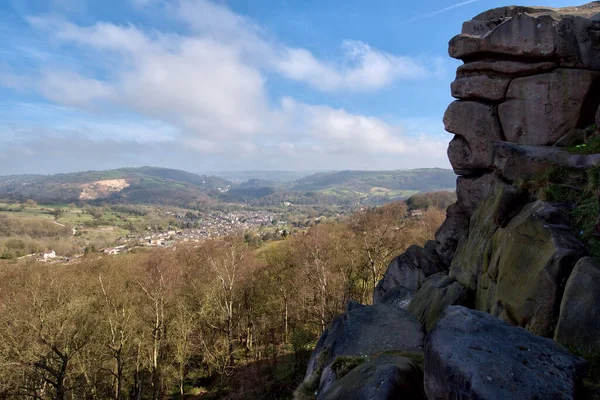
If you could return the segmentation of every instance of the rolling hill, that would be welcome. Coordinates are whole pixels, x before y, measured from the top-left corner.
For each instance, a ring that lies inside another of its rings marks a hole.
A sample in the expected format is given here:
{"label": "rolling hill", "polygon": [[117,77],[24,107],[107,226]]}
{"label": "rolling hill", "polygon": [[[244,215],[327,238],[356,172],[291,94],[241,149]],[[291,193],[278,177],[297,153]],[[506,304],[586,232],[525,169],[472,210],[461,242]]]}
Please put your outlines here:
{"label": "rolling hill", "polygon": [[180,204],[210,199],[209,193],[220,188],[226,188],[231,184],[223,179],[210,176],[202,176],[179,170],[149,167],[127,168],[103,171],[90,171],[46,176],[42,175],[28,175],[0,177],[0,196],[21,200],[32,199],[42,203],[65,203],[79,201],[104,201],[161,204]]}
{"label": "rolling hill", "polygon": [[[455,176],[451,170],[439,169],[423,169],[400,171],[358,171],[320,172],[294,180],[283,182],[278,179],[268,179],[257,177],[258,173],[250,172],[246,181],[234,183],[219,177],[196,174],[179,170],[153,167],[125,168],[103,171],[91,171],[52,175],[25,175],[0,177],[0,197],[23,201],[31,199],[43,204],[79,202],[160,204],[183,205],[200,202],[250,203],[256,205],[278,205],[284,202],[303,204],[322,204],[353,205],[365,203],[377,204],[398,199],[407,198],[414,193],[450,189],[455,186]],[[285,172],[275,172],[273,176],[266,172],[261,172],[264,177],[284,177]],[[293,172],[289,175],[296,178],[299,173]],[[241,171],[237,176],[244,176]]]}

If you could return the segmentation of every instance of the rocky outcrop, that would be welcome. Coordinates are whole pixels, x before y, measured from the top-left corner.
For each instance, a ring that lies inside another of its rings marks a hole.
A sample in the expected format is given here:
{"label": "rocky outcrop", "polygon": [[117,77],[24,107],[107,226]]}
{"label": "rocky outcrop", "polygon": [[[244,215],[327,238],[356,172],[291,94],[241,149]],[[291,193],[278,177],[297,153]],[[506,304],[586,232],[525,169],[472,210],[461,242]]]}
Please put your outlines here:
{"label": "rocky outcrop", "polygon": [[558,342],[582,352],[593,354],[600,354],[600,259],[596,258],[586,257],[579,260],[568,280],[560,309],[560,315],[556,329],[555,338]]}
{"label": "rocky outcrop", "polygon": [[464,24],[462,33],[450,41],[449,52],[452,57],[464,60],[465,64],[458,69],[456,79],[452,85],[452,95],[460,100],[450,105],[444,119],[447,131],[456,134],[449,147],[448,154],[453,167],[458,174],[469,175],[480,169],[499,168],[491,164],[492,141],[502,140],[522,145],[551,146],[574,128],[584,128],[594,122],[594,115],[600,103],[600,12],[600,3],[594,2],[583,6],[559,9],[523,7],[506,7],[485,12]]}
{"label": "rocky outcrop", "polygon": [[[378,368],[357,368],[340,380],[330,366],[337,354],[372,355],[381,348],[413,347],[426,331],[425,386],[428,399],[477,398],[528,399],[541,398],[574,399],[578,374],[583,362],[547,338],[553,338],[572,349],[597,355],[600,350],[600,266],[597,259],[584,258],[589,252],[577,238],[588,240],[571,226],[572,204],[547,202],[545,196],[527,191],[546,180],[558,170],[574,172],[581,178],[600,167],[600,154],[583,155],[571,148],[593,131],[591,124],[600,125],[600,0],[579,7],[555,8],[510,6],[487,11],[464,23],[462,32],[450,41],[449,54],[462,61],[450,90],[456,101],[450,104],[444,116],[445,129],[454,135],[448,146],[448,157],[457,176],[457,202],[448,208],[444,223],[424,247],[413,246],[393,260],[373,293],[375,306],[358,308],[337,319],[320,340],[308,370],[321,368],[321,394],[345,393],[333,398],[354,398],[351,393],[361,393],[361,381],[369,388],[373,379],[388,382],[405,374],[397,369],[385,367],[386,373],[380,377]],[[367,398],[387,398],[389,392],[365,391]],[[561,182],[560,190],[585,190]],[[600,239],[600,221],[594,234]]]}
{"label": "rocky outcrop", "polygon": [[485,313],[471,310],[461,306],[451,306],[432,332],[427,336],[425,347],[425,391],[429,400],[455,399],[574,399],[576,394],[578,374],[585,362],[581,359],[572,355],[549,339],[538,337],[521,328],[513,327]]}
{"label": "rocky outcrop", "polygon": [[412,400],[420,400],[425,399],[423,384],[423,373],[422,368],[409,358],[392,354],[384,354],[364,363],[352,370],[320,395],[317,400],[370,400],[374,399],[389,400],[401,399]]}
{"label": "rocky outcrop", "polygon": [[451,57],[467,61],[496,56],[516,59],[544,61],[542,60],[558,61],[561,66],[594,70],[600,70],[600,48],[593,45],[598,41],[600,28],[598,13],[599,6],[596,1],[582,6],[557,9],[549,8],[519,7],[505,7],[484,12],[463,25],[463,32],[450,41],[449,52]]}
{"label": "rocky outcrop", "polygon": [[436,324],[443,315],[447,307],[454,305],[460,305],[471,306],[471,296],[469,292],[466,288],[444,273],[441,273],[430,276],[416,294],[413,300],[409,305],[408,310],[417,317],[424,327],[426,331],[430,331]]}
{"label": "rocky outcrop", "polygon": [[[586,248],[572,234],[566,210],[556,205],[540,201],[527,204],[514,216],[506,215],[507,210],[520,210],[514,201],[515,194],[505,194],[514,187],[507,185],[500,189],[495,197],[488,198],[472,217],[470,230],[467,239],[460,244],[452,261],[449,275],[475,293],[475,308],[489,313],[513,324],[524,327],[539,335],[552,336],[558,315],[558,310],[566,282],[577,260],[586,254]],[[505,205],[506,200],[510,206]]]}
{"label": "rocky outcrop", "polygon": [[588,253],[585,247],[572,235],[567,215],[562,208],[540,201],[529,204],[503,228],[497,230],[484,251],[484,259],[479,272],[475,301],[475,308],[489,313],[515,325],[523,327],[538,335],[552,337],[558,315],[558,310],[566,282],[577,260]]}
{"label": "rocky outcrop", "polygon": [[456,173],[468,175],[469,171],[490,168],[490,156],[492,143],[503,139],[502,132],[497,112],[497,107],[484,103],[472,101],[457,101],[450,104],[444,116],[444,124],[447,131],[456,134],[448,149],[448,157]]}
{"label": "rocky outcrop", "polygon": [[585,105],[585,101],[600,76],[599,72],[575,69],[558,69],[552,72],[514,79],[510,84],[504,102],[499,105],[498,113],[506,140],[515,143],[527,145],[552,145],[571,129],[577,127]]}
{"label": "rocky outcrop", "polygon": [[414,292],[400,285],[397,285],[391,289],[386,292],[385,296],[380,299],[378,298],[376,302],[390,304],[402,309],[407,310],[412,301],[414,297]]}
{"label": "rocky outcrop", "polygon": [[390,263],[384,276],[375,289],[373,297],[375,304],[383,302],[389,291],[400,285],[413,293],[419,289],[426,277],[433,274],[445,270],[444,265],[436,252],[437,241],[428,241],[424,247],[412,246]]}
{"label": "rocky outcrop", "polygon": [[305,378],[305,382],[314,378],[314,374],[318,374],[320,382],[318,393],[323,392],[337,380],[330,369],[324,372],[338,357],[352,357],[367,356],[391,351],[400,352],[417,353],[422,352],[424,335],[422,327],[418,320],[407,311],[390,304],[378,304],[371,306],[364,306],[357,303],[351,303],[347,308],[346,313],[337,317],[322,335],[317,344],[310,358]]}

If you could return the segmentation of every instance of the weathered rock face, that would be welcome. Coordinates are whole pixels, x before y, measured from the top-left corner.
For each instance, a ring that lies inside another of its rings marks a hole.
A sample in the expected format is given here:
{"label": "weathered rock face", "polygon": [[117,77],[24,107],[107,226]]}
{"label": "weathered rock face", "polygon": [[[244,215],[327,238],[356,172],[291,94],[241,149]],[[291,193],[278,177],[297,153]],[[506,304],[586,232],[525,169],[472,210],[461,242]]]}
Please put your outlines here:
{"label": "weathered rock face", "polygon": [[407,310],[414,297],[414,292],[413,292],[403,286],[399,285],[387,291],[384,297],[380,299],[378,297],[377,302],[381,303],[390,304],[394,305],[402,309]]}
{"label": "weathered rock face", "polygon": [[374,291],[374,304],[381,303],[390,290],[398,286],[402,286],[413,293],[417,291],[427,276],[444,270],[444,266],[436,252],[437,241],[430,241],[422,248],[418,246],[412,246],[404,253],[394,259],[389,265],[384,277],[378,284]]}
{"label": "weathered rock face", "polygon": [[491,142],[503,139],[496,107],[491,105],[478,102],[466,101],[457,101],[451,103],[444,116],[444,122],[446,130],[457,135],[454,142],[449,146],[448,155],[455,172],[459,174],[468,174],[468,171],[480,169],[488,169],[490,165]]}
{"label": "weathered rock face", "polygon": [[449,305],[460,305],[471,306],[471,296],[466,288],[444,273],[441,273],[430,276],[416,294],[413,300],[409,305],[408,310],[415,315],[424,326],[426,331],[430,331],[442,316]]}
{"label": "weathered rock face", "polygon": [[540,336],[552,336],[558,315],[557,312],[566,282],[577,260],[586,254],[587,250],[572,234],[566,213],[562,209],[550,204],[538,201],[526,205],[520,213],[509,222],[506,228],[499,228],[488,245],[477,286],[475,307],[496,316],[515,325],[522,326]]}
{"label": "weathered rock face", "polygon": [[575,128],[585,128],[595,121],[594,115],[600,103],[600,2],[594,2],[583,6],[558,9],[533,7],[505,7],[485,12],[464,24],[462,33],[450,41],[449,54],[466,62],[457,71],[456,79],[452,85],[452,95],[460,100],[450,105],[444,118],[446,129],[457,136],[449,144],[448,155],[455,172],[461,175],[471,175],[482,169],[502,169],[493,159],[493,141],[503,140],[522,145],[546,146],[555,144]]}
{"label": "weathered rock face", "polygon": [[554,339],[565,345],[570,346],[587,353],[600,353],[600,259],[596,258],[586,257],[578,261],[567,283],[560,310],[560,315]]}
{"label": "weathered rock face", "polygon": [[425,345],[425,391],[429,400],[456,399],[575,399],[577,376],[584,363],[582,359],[573,356],[550,339],[538,337],[521,328],[510,326],[486,313],[471,310],[458,306],[450,306],[444,317],[427,337]]}
{"label": "weathered rock face", "polygon": [[[475,308],[487,312],[513,324],[524,327],[538,335],[552,336],[558,314],[558,309],[566,282],[577,260],[586,254],[586,249],[571,233],[568,216],[564,210],[554,205],[539,201],[528,204],[502,228],[498,221],[498,209],[509,209],[502,205],[505,192],[500,191],[497,196],[487,199],[472,217],[469,235],[458,248],[450,269],[450,276],[475,293]],[[507,218],[499,222],[505,223]]]}
{"label": "weathered rock face", "polygon": [[[582,361],[542,336],[553,337],[564,344],[593,353],[600,350],[600,261],[584,257],[588,250],[575,237],[568,218],[568,205],[543,202],[527,191],[533,182],[542,184],[548,170],[557,166],[580,170],[600,166],[600,154],[578,155],[565,148],[579,143],[594,122],[600,127],[600,0],[580,7],[554,8],[510,6],[487,11],[464,23],[462,33],[450,40],[449,55],[463,61],[450,90],[456,99],[444,114],[445,129],[453,135],[447,154],[457,176],[457,202],[448,208],[445,221],[425,248],[414,246],[393,260],[374,292],[375,307],[355,307],[334,322],[320,340],[308,370],[318,370],[321,378],[321,398],[386,398],[408,396],[410,387],[394,395],[392,387],[403,379],[404,370],[389,360],[380,365],[358,367],[340,380],[331,364],[338,355],[371,355],[370,361],[383,349],[416,349],[426,329],[425,385],[428,399],[507,399],[574,399],[577,376]],[[373,392],[373,382],[382,382],[381,392]],[[455,305],[466,305],[480,311],[471,311]],[[600,239],[600,221],[594,234]]]}
{"label": "weathered rock face", "polygon": [[436,252],[442,262],[445,266],[449,266],[456,249],[459,242],[468,232],[470,214],[468,210],[456,203],[449,206],[446,212],[446,219],[436,233],[435,238],[437,242]]}
{"label": "weathered rock face", "polygon": [[494,189],[496,182],[496,180],[493,174],[485,174],[481,176],[469,177],[459,177],[457,180],[456,194],[457,192],[457,203],[471,215],[481,203],[481,202],[494,195]]}
{"label": "weathered rock face", "polygon": [[460,243],[453,258],[449,273],[450,277],[457,280],[461,284],[472,291],[476,291],[478,280],[484,260],[487,254],[488,245],[499,226],[494,221],[494,210],[495,198],[491,197],[482,203],[478,210],[474,214],[471,219],[468,237]]}
{"label": "weathered rock face", "polygon": [[[390,304],[378,304],[371,306],[363,306],[355,303],[348,307],[346,313],[337,317],[331,324],[330,328],[322,334],[309,361],[305,381],[311,378],[314,373],[318,373],[330,365],[338,356],[367,356],[388,351],[409,352],[421,352],[424,338],[423,329],[417,319],[407,311]],[[325,390],[324,383],[331,384],[331,380],[322,379],[320,391]]]}
{"label": "weathered rock face", "polygon": [[450,55],[456,59],[469,60],[497,55],[520,59],[547,60],[559,60],[562,66],[598,70],[600,66],[600,49],[592,44],[598,39],[599,24],[597,15],[600,6],[596,1],[583,6],[558,9],[525,7],[506,7],[482,13],[463,25],[463,33],[450,40]]}
{"label": "weathered rock face", "polygon": [[573,69],[558,69],[552,72],[514,79],[511,83],[506,94],[506,101],[499,105],[499,115],[505,137],[508,141],[520,144],[531,145],[551,145],[555,143],[571,129],[577,127],[585,101],[596,80],[600,77],[600,73],[592,71]]}
{"label": "weathered rock face", "polygon": [[413,400],[420,400],[425,399],[423,384],[423,371],[414,361],[408,358],[391,354],[384,354],[355,368],[317,397],[318,400],[371,400],[375,399],[388,400],[400,399]]}

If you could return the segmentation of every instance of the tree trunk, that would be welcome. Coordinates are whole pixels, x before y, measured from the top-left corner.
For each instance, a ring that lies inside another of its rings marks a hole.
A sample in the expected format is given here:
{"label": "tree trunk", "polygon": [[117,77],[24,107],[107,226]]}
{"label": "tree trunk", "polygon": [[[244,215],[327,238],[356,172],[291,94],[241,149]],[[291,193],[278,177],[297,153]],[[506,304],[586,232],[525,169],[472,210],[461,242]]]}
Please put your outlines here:
{"label": "tree trunk", "polygon": [[286,343],[287,344],[289,339],[288,334],[288,305],[287,296],[285,296],[284,299],[284,343]]}
{"label": "tree trunk", "polygon": [[229,361],[229,366],[233,366],[234,365],[233,342],[233,328],[232,313],[231,304],[228,308],[227,325],[228,326],[227,331],[227,341],[228,345]]}
{"label": "tree trunk", "polygon": [[122,396],[122,391],[123,369],[123,365],[122,358],[120,353],[119,351],[116,358],[117,364],[116,383],[115,400],[121,400]]}
{"label": "tree trunk", "polygon": [[68,360],[63,359],[60,370],[57,375],[56,380],[56,400],[65,400],[66,390],[65,383],[66,375]]}

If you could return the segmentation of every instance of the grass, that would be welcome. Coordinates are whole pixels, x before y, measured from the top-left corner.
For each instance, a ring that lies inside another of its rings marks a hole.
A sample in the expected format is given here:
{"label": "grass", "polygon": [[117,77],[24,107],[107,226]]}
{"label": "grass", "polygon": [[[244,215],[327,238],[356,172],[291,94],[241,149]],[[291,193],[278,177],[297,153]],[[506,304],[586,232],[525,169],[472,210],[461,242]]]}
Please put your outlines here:
{"label": "grass", "polygon": [[368,357],[362,356],[338,356],[334,361],[331,366],[336,375],[336,381],[342,378],[355,368],[367,361],[368,361]]}
{"label": "grass", "polygon": [[599,198],[600,194],[600,166],[595,166],[587,169],[579,169],[564,167],[557,167],[549,169],[546,173],[527,181],[523,181],[519,185],[543,200],[553,202],[566,202],[572,205],[570,213],[571,223],[575,234],[588,248],[592,256],[600,257],[600,240],[593,235],[600,210]]}
{"label": "grass", "polygon": [[328,357],[328,350],[326,347],[319,355],[317,361],[317,367],[309,377],[309,378],[302,382],[298,388],[294,392],[294,400],[312,400],[316,399],[316,393],[318,389],[322,372],[325,366],[326,361]]}
{"label": "grass", "polygon": [[592,125],[584,130],[582,137],[577,139],[572,146],[566,147],[566,150],[574,154],[579,154],[583,155],[600,153],[600,132],[596,125]]}
{"label": "grass", "polygon": [[568,350],[573,354],[586,360],[587,362],[584,368],[581,378],[581,389],[582,393],[580,393],[581,398],[600,400],[600,352],[592,352],[579,348],[568,346]]}

